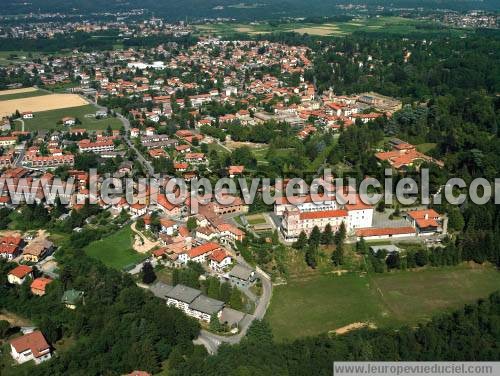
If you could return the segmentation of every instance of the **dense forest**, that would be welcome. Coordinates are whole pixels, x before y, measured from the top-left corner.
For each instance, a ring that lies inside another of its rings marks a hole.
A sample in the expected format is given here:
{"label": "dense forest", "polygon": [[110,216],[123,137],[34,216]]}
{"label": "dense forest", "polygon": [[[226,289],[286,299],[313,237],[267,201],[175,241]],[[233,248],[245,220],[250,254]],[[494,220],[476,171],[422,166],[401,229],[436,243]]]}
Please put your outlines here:
{"label": "dense forest", "polygon": [[205,358],[203,362],[197,357],[180,360],[176,365],[176,371],[171,371],[172,375],[310,375],[331,375],[333,360],[364,360],[461,361],[497,361],[500,356],[500,296],[497,292],[488,298],[447,315],[442,315],[414,329],[405,327],[397,331],[363,329],[340,336],[330,337],[326,335],[302,339],[289,343],[277,343],[273,341],[272,333],[266,322],[255,322],[249,330],[247,337],[237,346],[222,346],[216,356]]}
{"label": "dense forest", "polygon": [[331,15],[342,11],[335,5],[342,4],[367,4],[370,9],[375,9],[379,6],[389,7],[438,9],[452,9],[457,10],[480,9],[492,10],[497,9],[498,5],[494,0],[485,0],[480,2],[472,0],[396,0],[312,0],[305,2],[301,0],[272,0],[264,3],[258,0],[248,0],[243,2],[236,0],[189,0],[185,1],[165,0],[161,1],[149,0],[124,2],[117,0],[106,1],[102,0],[89,0],[85,1],[69,0],[35,0],[28,2],[21,0],[7,0],[2,5],[6,14],[16,14],[33,12],[50,13],[59,12],[73,14],[82,14],[96,12],[130,11],[136,9],[144,9],[172,20],[178,20],[204,18],[231,17],[244,20],[265,19],[272,17],[299,17]]}
{"label": "dense forest", "polygon": [[[25,39],[19,38],[5,38],[0,45],[0,51],[19,51],[47,53],[70,49],[78,49],[82,51],[109,50],[114,50],[113,44],[122,40],[114,33],[110,33],[102,35],[93,33],[75,32],[70,35],[58,36],[51,38]],[[193,45],[197,42],[197,38],[190,36],[183,36],[179,37],[171,36],[151,37],[144,37],[130,38],[123,41],[124,47],[140,47],[144,48],[156,46],[163,43],[175,42],[179,45],[187,47]]]}
{"label": "dense forest", "polygon": [[[190,355],[194,356],[200,349],[195,348],[191,341],[198,336],[199,324],[176,309],[167,307],[165,303],[140,289],[129,275],[108,268],[96,261],[87,257],[81,249],[73,245],[80,243],[82,247],[88,242],[71,241],[72,246],[68,245],[58,252],[58,259],[63,266],[60,272],[60,279],[51,283],[48,288],[48,293],[41,299],[31,294],[29,281],[20,287],[7,285],[7,273],[16,265],[0,260],[0,310],[6,309],[32,321],[41,329],[50,343],[57,346],[57,342],[63,338],[71,343],[71,351],[59,351],[57,359],[38,366],[29,366],[3,369],[0,362],[0,375],[44,375],[48,376],[63,375],[119,375],[140,369],[155,373],[161,370],[161,362],[171,357]],[[83,305],[79,305],[75,311],[69,310],[60,302],[64,291],[70,289],[76,289],[85,293]]]}
{"label": "dense forest", "polygon": [[[298,340],[290,343],[276,343],[266,322],[256,322],[240,345],[221,347],[218,355],[209,358],[203,348],[193,346],[191,341],[199,332],[199,324],[140,290],[131,278],[87,258],[81,249],[92,239],[86,234],[74,236],[57,255],[62,266],[60,280],[50,285],[48,296],[43,299],[33,298],[26,287],[7,287],[6,274],[14,266],[0,260],[0,306],[31,320],[41,328],[51,343],[67,337],[74,340],[71,351],[61,352],[58,359],[36,367],[10,370],[8,375],[119,375],[138,368],[157,373],[163,361],[168,359],[169,375],[280,375],[331,374],[333,360],[498,360],[500,356],[500,297],[498,293],[449,315],[442,315],[416,328],[361,330],[333,338],[326,335]],[[338,93],[353,93],[372,90],[403,99],[405,107],[391,118],[385,116],[365,125],[357,124],[347,129],[335,140],[331,134],[313,135],[301,142],[291,137],[293,130],[275,122],[251,129],[229,124],[227,131],[236,139],[270,143],[270,149],[265,157],[270,163],[264,167],[256,166],[256,159],[248,149],[240,150],[230,157],[209,156],[215,170],[223,170],[229,163],[243,164],[263,176],[289,176],[304,174],[320,154],[331,167],[343,164],[351,167],[345,175],[364,176],[381,176],[384,167],[378,165],[372,154],[384,144],[384,137],[396,136],[415,144],[432,144],[428,154],[445,162],[444,169],[431,166],[431,186],[435,190],[450,177],[459,176],[468,182],[477,177],[493,179],[500,175],[500,98],[500,40],[497,32],[479,31],[464,38],[446,35],[403,39],[399,36],[356,34],[348,38],[325,39],[295,34],[265,35],[267,39],[293,44],[308,44],[316,53],[314,68],[306,73],[306,79],[314,81],[321,92],[331,89]],[[451,258],[450,265],[459,261],[490,262],[500,267],[500,208],[493,204],[480,206],[467,202],[459,207],[434,204],[435,210],[449,214],[451,234],[442,258]],[[63,292],[69,288],[85,291],[85,304],[73,312],[66,310],[60,301]],[[23,211],[22,217],[44,219],[34,206]],[[176,2],[172,9],[172,18],[183,14],[179,7],[190,8],[184,3]],[[225,137],[225,131],[217,127],[204,130],[219,138]],[[158,42],[152,39],[126,42],[148,46]],[[79,7],[99,6],[100,2],[80,2]],[[68,226],[82,222],[83,218],[69,218]],[[190,276],[176,275],[181,282],[188,282]],[[44,7],[64,2],[46,1]],[[30,80],[25,74],[12,80]],[[296,153],[279,153],[292,148]],[[77,39],[80,45],[85,46],[85,39]],[[35,45],[29,48],[56,48]],[[192,39],[186,38],[185,44],[193,43]]]}

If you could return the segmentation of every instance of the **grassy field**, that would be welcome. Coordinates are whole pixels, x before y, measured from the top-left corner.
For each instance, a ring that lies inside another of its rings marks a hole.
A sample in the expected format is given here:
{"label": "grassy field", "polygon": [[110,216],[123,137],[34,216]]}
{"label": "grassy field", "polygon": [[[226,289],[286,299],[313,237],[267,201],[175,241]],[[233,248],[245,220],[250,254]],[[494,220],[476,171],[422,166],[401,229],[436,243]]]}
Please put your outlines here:
{"label": "grassy field", "polygon": [[35,113],[33,119],[25,120],[25,130],[55,129],[60,130],[68,128],[61,124],[56,124],[64,117],[69,116],[77,118],[82,122],[82,124],[73,126],[75,128],[84,128],[90,130],[104,130],[110,125],[112,129],[118,129],[121,127],[121,123],[119,119],[110,117],[98,120],[94,117],[88,117],[85,115],[94,114],[98,110],[92,105],[86,105],[84,106],[74,107]]}
{"label": "grassy field", "polygon": [[20,51],[0,51],[0,65],[7,65],[12,64],[12,63],[26,60],[28,58],[28,54],[24,52]]}
{"label": "grassy field", "polygon": [[133,236],[130,227],[126,227],[110,236],[90,244],[85,249],[86,254],[93,258],[100,260],[106,265],[115,269],[120,270],[129,265],[138,263],[146,257],[134,251],[132,247]]}
{"label": "grassy field", "polygon": [[263,224],[267,223],[266,220],[262,214],[255,214],[253,215],[247,215],[246,218],[249,224],[252,225]]}
{"label": "grassy field", "polygon": [[354,19],[348,22],[329,22],[321,24],[311,23],[289,22],[273,25],[265,22],[257,23],[216,23],[197,25],[197,29],[200,34],[213,34],[222,36],[226,36],[237,33],[242,33],[250,35],[271,33],[274,32],[293,32],[321,36],[341,36],[351,34],[358,31],[367,32],[377,32],[381,31],[389,33],[400,34],[437,32],[437,33],[448,32],[464,32],[463,30],[459,31],[451,28],[442,28],[437,24],[424,21],[399,17],[375,17],[371,18],[364,18]]}
{"label": "grassy field", "polygon": [[427,153],[434,149],[437,145],[436,143],[424,143],[416,146],[417,150],[422,153]]}
{"label": "grassy field", "polygon": [[266,160],[266,156],[268,151],[268,147],[260,147],[262,148],[258,148],[252,149],[252,153],[255,157],[257,159],[257,163],[263,165],[268,164],[270,163]]}
{"label": "grassy field", "polygon": [[39,58],[43,56],[50,56],[57,55],[59,56],[64,55],[66,56],[71,54],[71,51],[59,51],[56,53],[42,53],[31,51],[32,52],[18,51],[0,51],[0,66],[3,66],[19,62],[30,61],[36,58]]}
{"label": "grassy field", "polygon": [[51,93],[44,91],[40,90],[36,90],[34,91],[30,91],[21,93],[9,94],[2,95],[2,92],[0,92],[0,101],[3,101],[17,99],[33,97],[41,96],[50,94]]}
{"label": "grassy field", "polygon": [[281,340],[313,335],[332,330],[357,322],[371,323],[379,327],[395,327],[406,324],[411,325],[430,319],[433,315],[458,308],[479,298],[487,296],[500,287],[500,273],[492,268],[482,267],[472,268],[464,266],[454,268],[432,269],[370,275],[360,275],[353,273],[338,276],[331,274],[318,274],[300,279],[292,279],[287,285],[277,286],[274,290],[271,305],[266,317],[270,322],[276,337]]}

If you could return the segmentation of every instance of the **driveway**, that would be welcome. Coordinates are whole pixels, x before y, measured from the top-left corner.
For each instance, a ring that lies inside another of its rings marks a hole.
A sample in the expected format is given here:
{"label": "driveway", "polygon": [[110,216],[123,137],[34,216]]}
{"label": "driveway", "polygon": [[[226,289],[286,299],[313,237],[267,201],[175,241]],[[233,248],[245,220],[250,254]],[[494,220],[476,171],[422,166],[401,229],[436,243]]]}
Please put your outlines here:
{"label": "driveway", "polygon": [[[272,282],[263,272],[257,269],[256,273],[259,277],[262,283],[262,294],[259,299],[253,315],[247,314],[240,323],[240,332],[231,336],[223,336],[212,333],[202,329],[198,338],[193,342],[195,343],[204,345],[210,354],[214,354],[222,343],[233,344],[239,343],[246,334],[251,324],[255,319],[262,320],[269,306],[272,295]],[[237,257],[237,261],[247,266],[249,265],[245,262],[240,262],[241,258]]]}

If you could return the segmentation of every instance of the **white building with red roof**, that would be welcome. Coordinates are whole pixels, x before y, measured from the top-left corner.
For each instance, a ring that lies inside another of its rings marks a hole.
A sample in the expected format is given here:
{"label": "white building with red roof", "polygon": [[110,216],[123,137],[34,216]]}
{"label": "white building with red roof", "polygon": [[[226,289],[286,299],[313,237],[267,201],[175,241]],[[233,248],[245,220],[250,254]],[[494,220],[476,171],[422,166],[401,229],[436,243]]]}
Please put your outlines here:
{"label": "white building with red roof", "polygon": [[24,283],[28,278],[33,278],[33,270],[30,266],[24,265],[19,265],[8,273],[7,278],[9,283],[12,284],[16,284],[20,285]]}
{"label": "white building with red roof", "polygon": [[227,266],[231,265],[232,261],[232,257],[231,256],[228,252],[223,249],[219,249],[215,251],[209,256],[209,265],[211,269],[218,272],[222,272],[224,268],[228,267]]}
{"label": "white building with red roof", "polygon": [[433,209],[425,209],[423,210],[415,210],[407,212],[407,217],[419,235],[430,235],[436,233],[446,233],[446,225],[447,219],[443,216],[438,213]]}
{"label": "white building with red roof", "polygon": [[11,351],[11,355],[15,361],[19,364],[34,360],[35,364],[39,364],[51,358],[51,348],[43,335],[40,331],[35,331],[14,339],[10,341]]}
{"label": "white building with red roof", "polygon": [[193,248],[179,255],[179,261],[184,264],[190,261],[198,262],[199,263],[203,263],[207,261],[209,256],[216,250],[221,249],[220,245],[214,242],[208,242]]}
{"label": "white building with red roof", "polygon": [[297,239],[301,232],[305,232],[307,236],[311,233],[314,227],[318,227],[322,232],[329,223],[333,232],[337,232],[343,222],[349,231],[348,218],[348,214],[347,210],[337,209],[339,210],[330,210],[310,212],[302,212],[297,209],[285,210],[281,226],[281,229],[286,240],[291,241]]}

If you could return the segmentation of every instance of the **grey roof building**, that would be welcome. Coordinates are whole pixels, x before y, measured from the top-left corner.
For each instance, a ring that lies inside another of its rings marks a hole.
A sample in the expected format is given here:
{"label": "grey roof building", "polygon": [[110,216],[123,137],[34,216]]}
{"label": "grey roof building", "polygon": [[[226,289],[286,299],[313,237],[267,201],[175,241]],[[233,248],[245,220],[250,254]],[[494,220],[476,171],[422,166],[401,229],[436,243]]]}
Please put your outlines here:
{"label": "grey roof building", "polygon": [[388,255],[389,254],[396,253],[400,253],[401,251],[402,250],[398,247],[394,245],[381,245],[377,246],[370,246],[370,248],[376,255],[379,251],[384,250],[386,250]]}
{"label": "grey roof building", "polygon": [[174,299],[175,300],[189,304],[191,304],[198,296],[203,293],[199,290],[180,284],[178,284],[172,289],[166,293],[166,298]]}
{"label": "grey roof building", "polygon": [[171,291],[173,288],[173,286],[165,284],[165,283],[159,281],[150,286],[150,290],[155,296],[166,300],[167,298],[167,293]]}
{"label": "grey roof building", "polygon": [[222,310],[224,305],[224,302],[202,295],[200,295],[190,304],[189,308],[192,310],[195,310],[209,315],[216,314]]}
{"label": "grey roof building", "polygon": [[169,291],[167,291],[165,297],[167,300],[167,305],[176,307],[188,315],[197,319],[207,321],[205,322],[210,322],[211,316],[215,314],[219,319],[224,306],[224,302],[213,299],[203,295],[201,291],[184,285],[178,284]]}
{"label": "grey roof building", "polygon": [[252,279],[255,273],[254,271],[241,265],[235,265],[233,269],[229,272],[229,276],[235,278],[246,281],[248,281]]}

